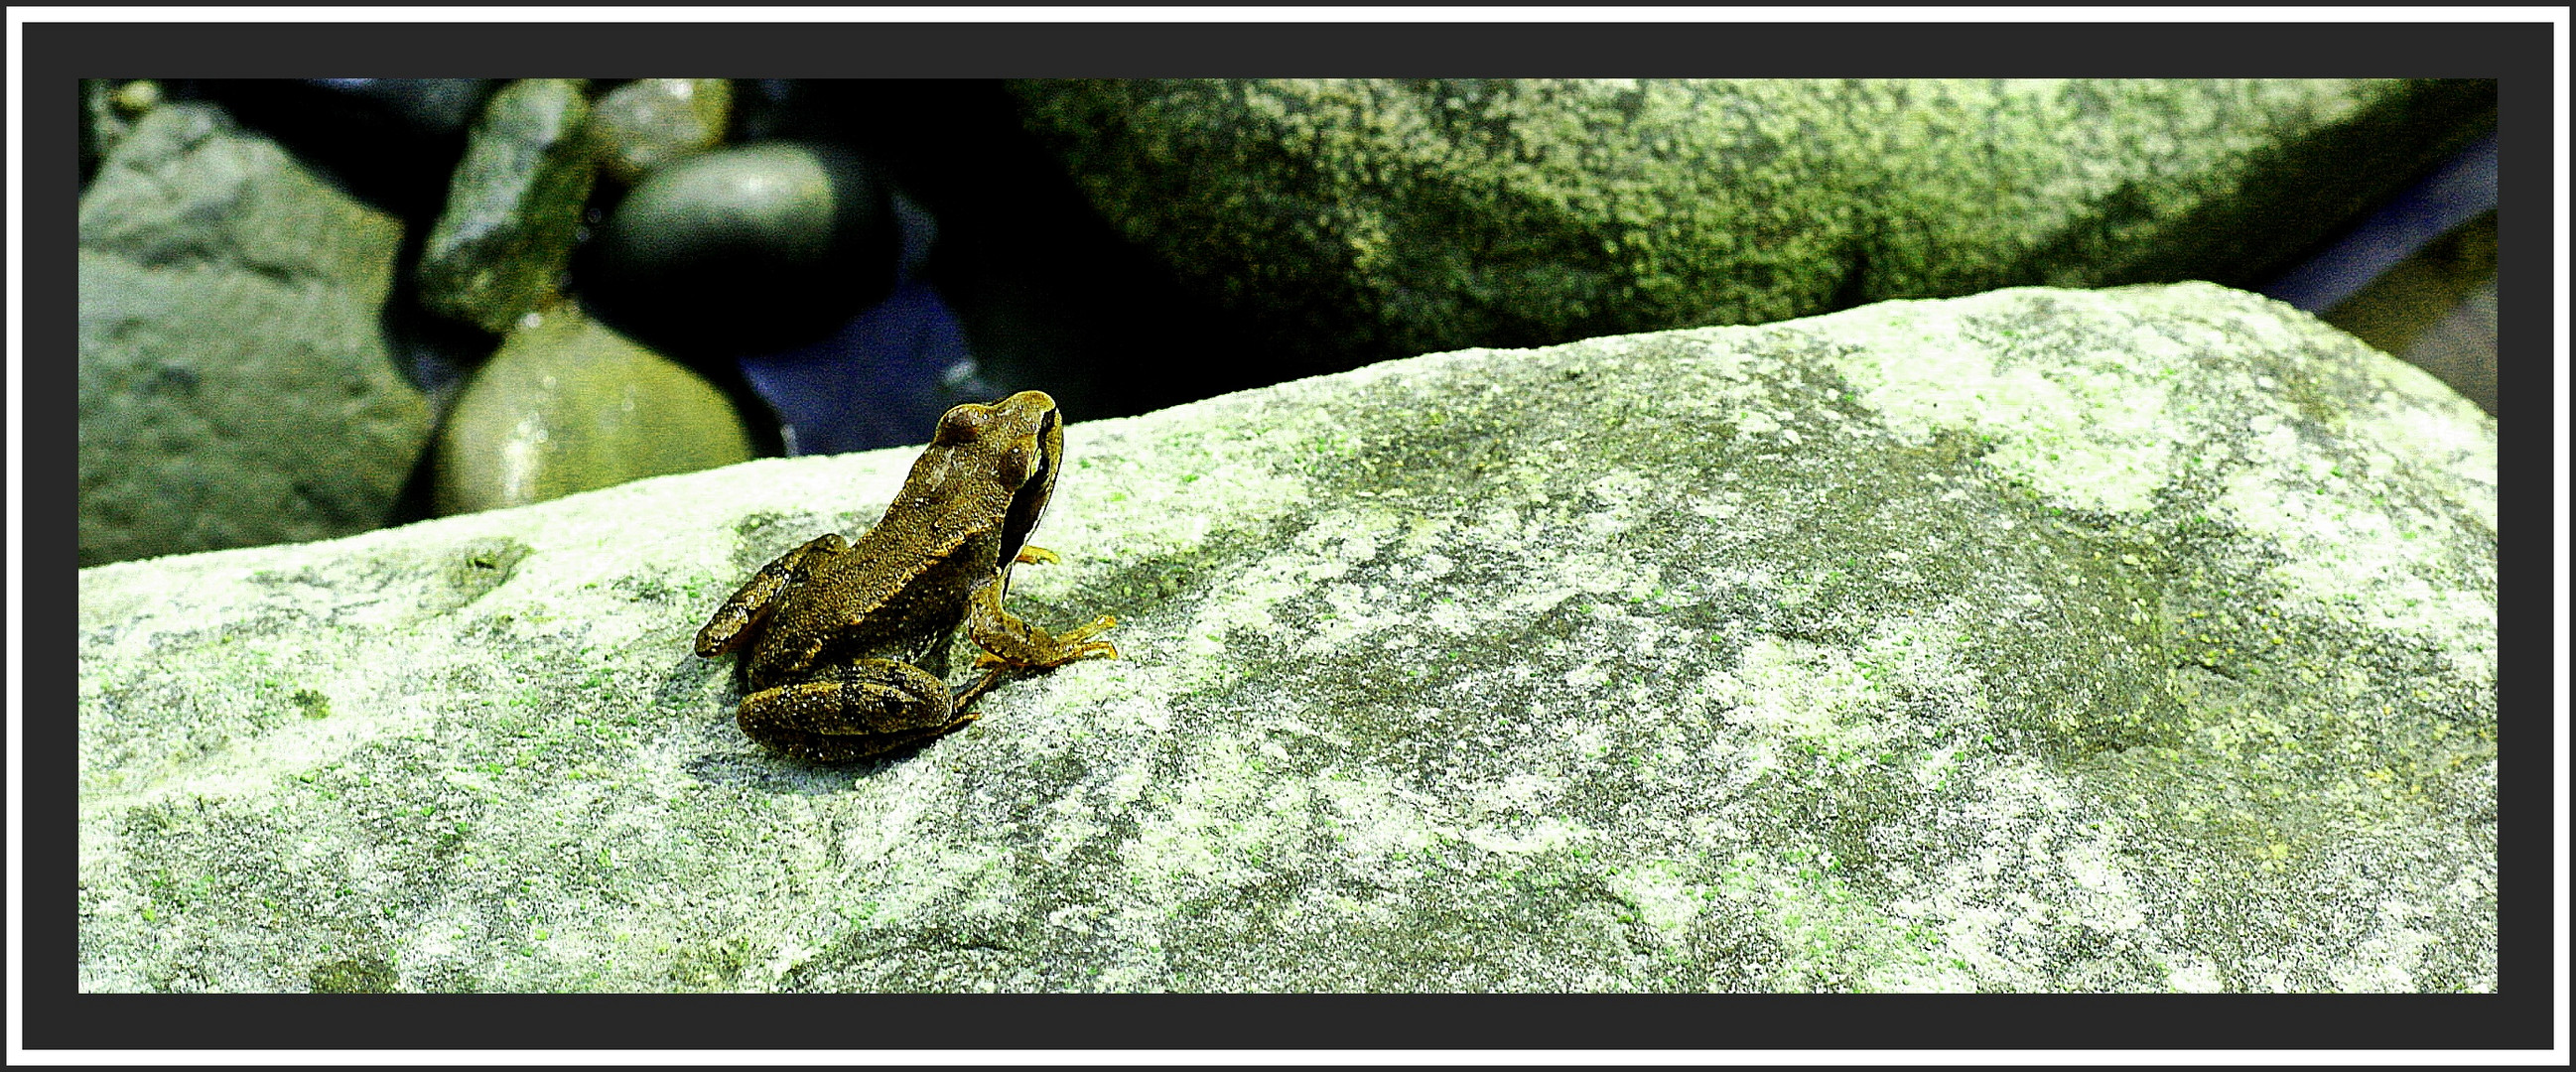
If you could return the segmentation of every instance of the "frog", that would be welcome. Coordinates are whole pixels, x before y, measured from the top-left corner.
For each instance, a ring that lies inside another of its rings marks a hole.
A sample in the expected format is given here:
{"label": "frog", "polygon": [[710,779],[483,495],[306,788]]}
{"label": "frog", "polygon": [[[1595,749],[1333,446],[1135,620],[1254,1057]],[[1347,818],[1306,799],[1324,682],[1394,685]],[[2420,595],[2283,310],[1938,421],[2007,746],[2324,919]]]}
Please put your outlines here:
{"label": "frog", "polygon": [[[696,635],[694,649],[702,659],[740,652],[737,724],[750,739],[795,759],[826,764],[864,759],[944,736],[978,719],[970,706],[1006,676],[1093,658],[1119,658],[1114,643],[1091,639],[1118,623],[1110,614],[1057,634],[1044,631],[1003,608],[1015,565],[1061,562],[1059,555],[1028,543],[1064,466],[1063,417],[1051,395],[1028,389],[989,404],[967,403],[946,411],[883,517],[853,542],[834,531],[815,537],[763,566],[719,608]],[[946,682],[948,654],[960,624],[977,647],[982,678],[962,690]]]}

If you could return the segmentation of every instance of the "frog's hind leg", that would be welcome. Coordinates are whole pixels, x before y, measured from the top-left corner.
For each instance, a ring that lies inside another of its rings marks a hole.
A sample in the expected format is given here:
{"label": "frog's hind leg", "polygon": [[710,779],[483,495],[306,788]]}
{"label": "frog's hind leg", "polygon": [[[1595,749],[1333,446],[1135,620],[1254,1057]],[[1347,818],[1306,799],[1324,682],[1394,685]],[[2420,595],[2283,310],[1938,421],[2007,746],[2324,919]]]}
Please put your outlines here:
{"label": "frog's hind leg", "polygon": [[1014,668],[1002,664],[993,668],[975,684],[957,693],[953,702],[954,710],[964,711],[977,699],[996,684]]}
{"label": "frog's hind leg", "polygon": [[1001,606],[1003,584],[985,584],[971,593],[966,622],[970,638],[985,650],[976,657],[979,668],[1002,667],[1044,669],[1085,658],[1119,658],[1114,644],[1107,642],[1087,639],[1117,624],[1115,617],[1104,615],[1060,634],[1051,634],[1006,611]]}
{"label": "frog's hind leg", "polygon": [[765,736],[755,735],[767,746],[799,760],[818,763],[841,763],[877,756],[948,734],[980,718],[969,712],[942,726],[897,734],[857,737],[772,728]]}
{"label": "frog's hind leg", "polygon": [[743,698],[736,721],[748,737],[797,758],[823,762],[836,762],[863,758],[951,732],[976,718],[971,714],[960,717],[945,682],[913,665],[874,658],[825,672],[812,679],[761,690]]}

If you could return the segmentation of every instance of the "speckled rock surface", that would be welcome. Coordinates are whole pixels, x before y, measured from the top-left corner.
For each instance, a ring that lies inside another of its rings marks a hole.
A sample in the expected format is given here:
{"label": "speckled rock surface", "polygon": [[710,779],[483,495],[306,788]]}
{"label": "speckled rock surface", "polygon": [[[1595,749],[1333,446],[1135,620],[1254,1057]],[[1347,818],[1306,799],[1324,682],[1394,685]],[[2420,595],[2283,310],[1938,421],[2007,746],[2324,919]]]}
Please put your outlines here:
{"label": "speckled rock surface", "polygon": [[1018,572],[1014,609],[1051,628],[1114,612],[1122,660],[1083,662],[997,688],[974,726],[905,755],[829,769],[767,756],[734,728],[731,665],[690,654],[692,632],[756,565],[820,531],[873,521],[913,451],[756,462],[308,546],[253,549],[88,569],[80,577],[80,983],[84,990],[2483,990],[2495,987],[2494,423],[2425,375],[2275,303],[2206,284],[1885,304],[1779,325],[1602,338],[1540,351],[1442,353],[1066,430],[1070,461],[1038,539],[1065,561]]}
{"label": "speckled rock surface", "polygon": [[378,323],[401,238],[401,224],[329,187],[266,139],[239,129],[219,108],[177,103],[150,110],[110,154],[79,205],[79,559],[86,565],[158,555],[339,536],[382,525],[430,433],[430,406],[394,366]]}
{"label": "speckled rock surface", "polygon": [[2024,284],[2080,286],[2206,278],[2252,285],[2252,273],[2292,257],[2493,121],[2493,86],[2475,82],[2312,80],[1561,81],[1557,80],[1122,80],[1017,82],[1029,128],[1049,136],[1102,214],[1197,288],[1251,319],[1316,372],[1449,347],[1541,345],[1618,332],[1776,321],[1889,298],[1944,297]]}

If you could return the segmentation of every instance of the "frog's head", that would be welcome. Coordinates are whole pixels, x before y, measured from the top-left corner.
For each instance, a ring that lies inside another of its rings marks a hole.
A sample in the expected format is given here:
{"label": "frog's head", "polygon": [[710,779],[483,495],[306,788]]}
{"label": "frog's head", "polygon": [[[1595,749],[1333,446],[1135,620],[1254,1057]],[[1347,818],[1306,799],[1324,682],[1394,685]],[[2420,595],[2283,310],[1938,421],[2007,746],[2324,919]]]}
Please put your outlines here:
{"label": "frog's head", "polygon": [[1062,453],[1062,417],[1053,399],[1041,391],[1023,391],[991,404],[966,404],[952,408],[942,417],[932,441],[932,447],[950,447],[974,469],[969,479],[985,480],[1010,497],[1001,524],[1000,560],[1007,565],[1025,545],[1052,492]]}

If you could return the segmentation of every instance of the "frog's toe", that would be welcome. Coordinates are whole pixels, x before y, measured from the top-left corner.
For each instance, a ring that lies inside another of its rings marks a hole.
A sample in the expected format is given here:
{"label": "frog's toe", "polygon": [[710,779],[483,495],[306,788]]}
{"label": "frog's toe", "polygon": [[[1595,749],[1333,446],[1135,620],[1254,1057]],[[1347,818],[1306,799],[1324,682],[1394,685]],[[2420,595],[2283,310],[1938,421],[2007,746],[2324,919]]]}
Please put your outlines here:
{"label": "frog's toe", "polygon": [[1114,644],[1106,641],[1084,641],[1072,644],[1059,663],[1095,658],[1117,659],[1119,655]]}
{"label": "frog's toe", "polygon": [[[1079,643],[1118,624],[1118,620],[1112,615],[1101,615],[1091,622],[1058,635],[1057,640],[1066,643]],[[1107,643],[1083,646],[1107,648]],[[1115,658],[1113,648],[1110,657]],[[1076,658],[1085,657],[1077,654]]]}
{"label": "frog's toe", "polygon": [[979,670],[1012,669],[1049,669],[1082,659],[1101,658],[1115,659],[1119,657],[1114,644],[1104,641],[1068,642],[1068,638],[1059,637],[1051,651],[1037,658],[1028,660],[1016,659],[988,652],[976,652],[974,666]]}

